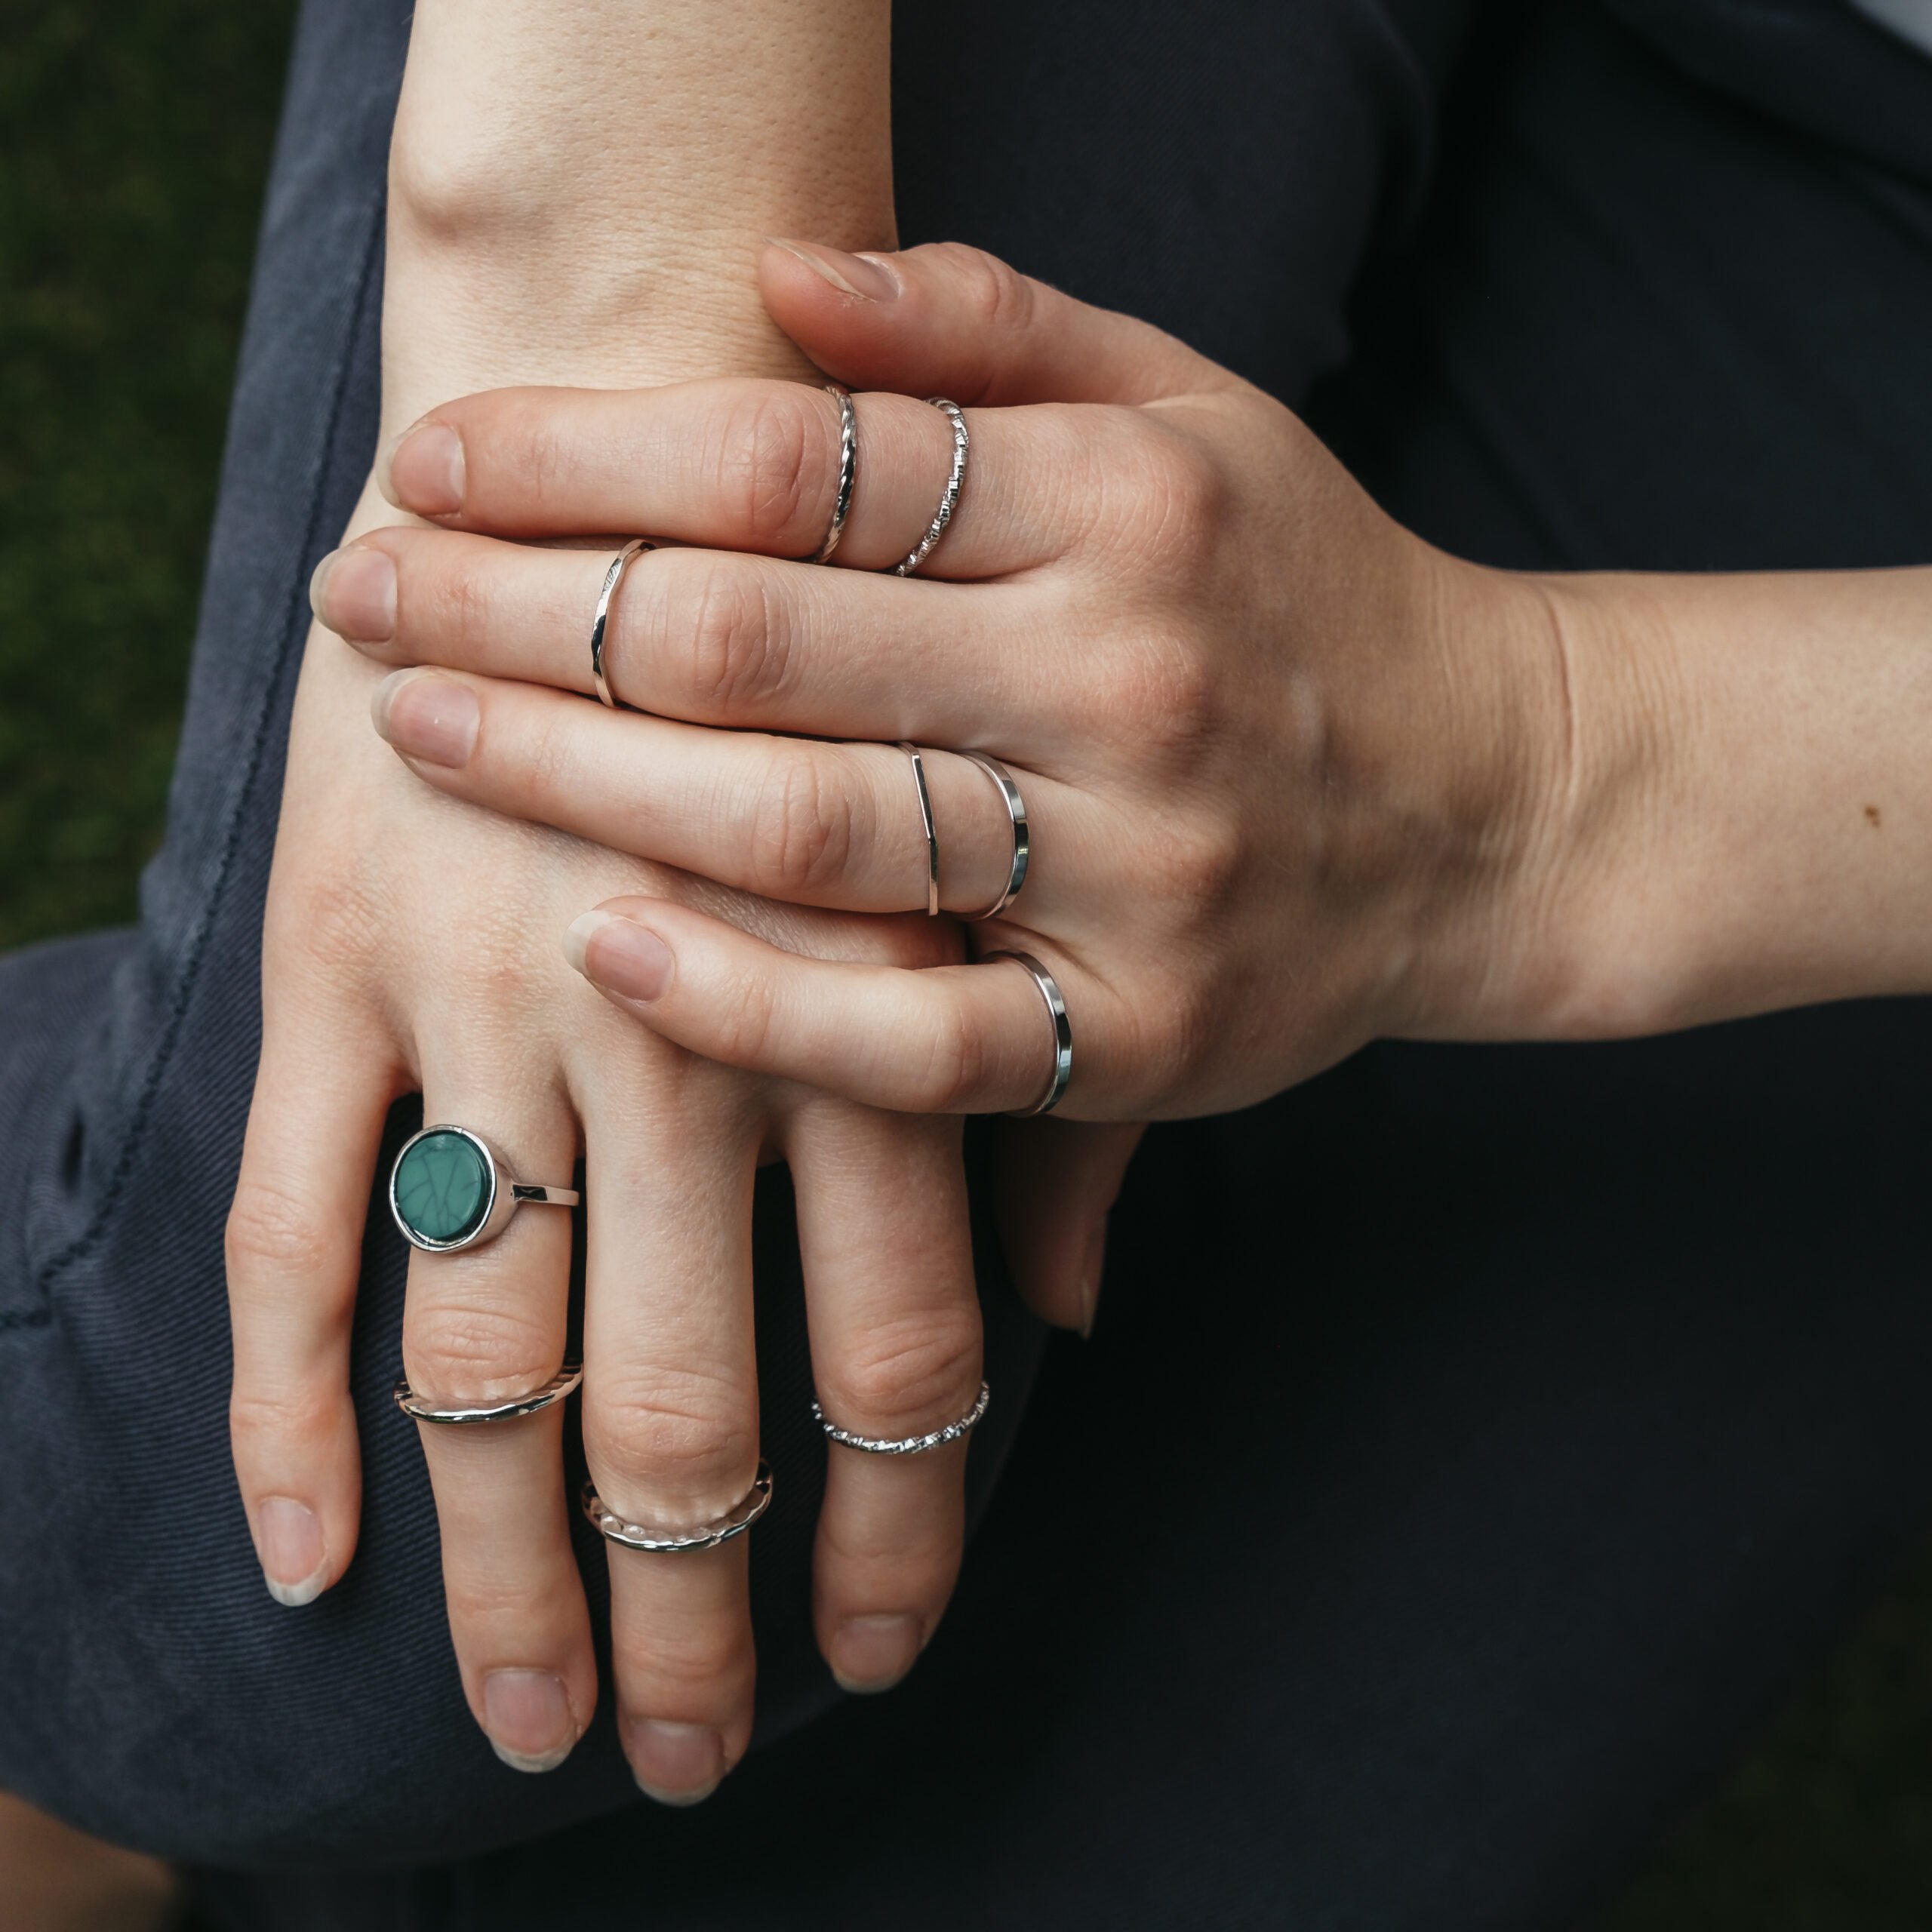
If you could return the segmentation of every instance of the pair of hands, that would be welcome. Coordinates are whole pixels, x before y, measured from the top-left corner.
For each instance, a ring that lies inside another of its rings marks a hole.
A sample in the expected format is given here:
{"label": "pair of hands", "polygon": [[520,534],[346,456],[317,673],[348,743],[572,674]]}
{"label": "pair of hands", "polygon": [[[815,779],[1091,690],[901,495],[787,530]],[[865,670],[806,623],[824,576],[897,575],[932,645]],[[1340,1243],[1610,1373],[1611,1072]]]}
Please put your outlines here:
{"label": "pair of hands", "polygon": [[[435,409],[389,453],[383,492],[429,525],[360,536],[317,574],[318,617],[358,648],[306,668],[266,943],[264,1059],[230,1237],[238,1467],[270,1587],[303,1602],[339,1577],[355,1546],[358,1464],[345,1371],[363,1216],[386,1107],[420,1088],[426,1115],[486,1131],[529,1179],[561,1180],[581,1146],[589,1192],[584,1447],[601,1494],[629,1518],[669,1527],[718,1517],[747,1489],[758,1450],[748,1244],[752,1172],[776,1155],[794,1174],[817,1386],[828,1415],[864,1435],[915,1435],[971,1407],[980,1362],[957,1117],[1030,1104],[1045,1088],[1051,1038],[1036,987],[1014,967],[971,963],[961,927],[922,916],[926,846],[902,739],[927,749],[945,909],[970,913],[998,897],[1011,847],[1003,806],[964,747],[1004,759],[1026,793],[1034,857],[1023,894],[972,944],[1036,955],[1066,993],[1076,1059],[1059,1118],[1002,1127],[998,1208],[1022,1286],[1049,1320],[1091,1321],[1105,1217],[1143,1121],[1257,1101],[1384,1033],[1481,1034],[1513,1026],[1564,808],[1564,656],[1546,589],[1443,558],[1386,519],[1285,409],[1152,328],[1076,303],[963,248],[860,258],[807,248],[766,251],[760,281],[772,315],[815,363],[860,392],[859,482],[834,568],[804,565],[832,518],[839,411],[803,384],[710,381],[627,393],[506,390]],[[505,1758],[532,1770],[561,1761],[588,1722],[598,1687],[559,1476],[562,1419],[555,1409],[500,1429],[426,1431],[454,1640],[473,1711]],[[612,1555],[614,1683],[625,1747],[646,1790],[682,1802],[712,1789],[749,1740],[753,1671],[743,1540],[695,1558]],[[964,1444],[911,1459],[832,1454],[815,1567],[820,1647],[851,1687],[883,1687],[909,1669],[941,1614],[960,1560]],[[540,1386],[562,1355],[571,1237],[565,1217],[526,1213],[489,1248],[410,1258],[405,1370],[435,1400],[491,1403]],[[588,620],[611,551],[534,545],[613,532],[666,540],[626,574],[605,645],[621,714],[589,704]],[[928,393],[968,405],[973,459],[953,522],[918,579],[887,577],[931,515],[951,438]],[[325,729],[359,679],[396,758]]]}

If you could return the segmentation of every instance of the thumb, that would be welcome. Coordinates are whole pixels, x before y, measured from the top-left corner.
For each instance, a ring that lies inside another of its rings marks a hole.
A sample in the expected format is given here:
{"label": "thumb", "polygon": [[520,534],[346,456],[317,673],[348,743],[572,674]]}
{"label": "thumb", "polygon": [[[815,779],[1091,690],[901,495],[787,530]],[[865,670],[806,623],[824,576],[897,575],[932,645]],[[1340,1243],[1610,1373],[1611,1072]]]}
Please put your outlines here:
{"label": "thumb", "polygon": [[994,1206],[1008,1259],[1022,1297],[1045,1321],[1088,1334],[1091,1330],[1100,1286],[1109,1212],[1118,1195],[1127,1168],[1146,1128],[1138,1123],[1090,1123],[1044,1118],[1020,1123],[1001,1123],[992,1153]]}
{"label": "thumb", "polygon": [[915,395],[943,395],[964,405],[1000,406],[1047,402],[1144,403],[1174,395],[1238,386],[1240,380],[1152,325],[1078,301],[1017,272],[992,255],[960,244],[933,244],[894,254],[852,254],[814,243],[768,241],[757,264],[761,292],[772,318],[823,371],[847,384]]}

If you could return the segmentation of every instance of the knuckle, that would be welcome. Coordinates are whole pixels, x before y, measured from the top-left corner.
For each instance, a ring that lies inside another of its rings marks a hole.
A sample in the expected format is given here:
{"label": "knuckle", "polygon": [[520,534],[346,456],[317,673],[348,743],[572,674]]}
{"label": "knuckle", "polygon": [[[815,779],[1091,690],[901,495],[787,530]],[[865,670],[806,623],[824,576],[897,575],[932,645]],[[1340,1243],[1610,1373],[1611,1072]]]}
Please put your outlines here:
{"label": "knuckle", "polygon": [[1218,736],[1224,715],[1220,669],[1199,638],[1188,629],[1163,628],[1149,631],[1130,643],[1111,667],[1111,704],[1117,741],[1155,761],[1192,763]]}
{"label": "knuckle", "polygon": [[635,1507],[667,1524],[709,1520],[731,1507],[748,1487],[758,1460],[756,1403],[752,1393],[728,1375],[664,1369],[593,1390],[585,1414],[585,1445],[592,1473],[615,1508]]}
{"label": "knuckle", "polygon": [[691,561],[666,574],[673,595],[663,611],[663,621],[675,633],[663,641],[684,654],[685,697],[698,716],[729,720],[754,715],[780,695],[785,686],[789,640],[761,580],[742,565],[686,552]]}
{"label": "knuckle", "polygon": [[797,384],[766,385],[729,406],[718,445],[722,472],[716,481],[721,501],[737,511],[747,542],[787,555],[814,548],[830,513],[830,491],[836,488],[837,462],[820,397]]}
{"label": "knuckle", "polygon": [[962,244],[942,245],[946,269],[952,288],[949,297],[957,303],[974,327],[980,333],[1020,333],[1030,326],[1036,314],[1037,285],[998,257]]}
{"label": "knuckle", "polygon": [[949,1001],[940,1008],[928,1029],[922,1060],[912,1074],[912,1093],[915,1105],[922,1110],[944,1114],[967,1112],[986,1087],[989,1060],[982,1029],[963,1006]]}
{"label": "knuckle", "polygon": [[403,1343],[405,1370],[417,1392],[448,1401],[489,1402],[512,1400],[534,1389],[556,1372],[558,1347],[549,1324],[511,1309],[417,1300],[406,1310]]}
{"label": "knuckle", "polygon": [[814,750],[802,749],[782,752],[753,809],[750,837],[757,877],[782,896],[810,895],[845,877],[854,854],[857,815],[850,789],[831,761]]}
{"label": "knuckle", "polygon": [[316,1381],[270,1389],[245,1386],[238,1377],[231,1392],[229,1411],[231,1434],[236,1444],[306,1444],[318,1449],[331,1441],[340,1422],[343,1394],[338,1386]]}
{"label": "knuckle", "polygon": [[310,1284],[333,1275],[342,1265],[344,1251],[339,1221],[325,1212],[320,1203],[253,1174],[245,1174],[238,1184],[225,1229],[226,1260],[231,1278],[275,1278]]}
{"label": "knuckle", "polygon": [[832,1420],[859,1432],[897,1438],[941,1427],[963,1414],[977,1393],[980,1372],[981,1336],[976,1310],[964,1307],[958,1310],[875,1324],[860,1344],[834,1364],[823,1381],[822,1398]]}

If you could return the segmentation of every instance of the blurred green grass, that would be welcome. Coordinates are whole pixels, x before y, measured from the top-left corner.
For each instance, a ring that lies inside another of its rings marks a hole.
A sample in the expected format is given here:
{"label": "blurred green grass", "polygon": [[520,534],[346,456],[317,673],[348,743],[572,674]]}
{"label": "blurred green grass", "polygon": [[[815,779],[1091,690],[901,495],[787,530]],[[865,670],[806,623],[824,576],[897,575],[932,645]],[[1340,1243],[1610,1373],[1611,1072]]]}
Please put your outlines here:
{"label": "blurred green grass", "polygon": [[[0,946],[133,916],[136,875],[159,834],[248,271],[292,17],[288,5],[191,0],[44,5],[0,0]],[[1932,1914],[1932,1561],[1903,1582],[1801,1693],[1716,1797],[1678,1833],[1595,1932],[1923,1932]]]}

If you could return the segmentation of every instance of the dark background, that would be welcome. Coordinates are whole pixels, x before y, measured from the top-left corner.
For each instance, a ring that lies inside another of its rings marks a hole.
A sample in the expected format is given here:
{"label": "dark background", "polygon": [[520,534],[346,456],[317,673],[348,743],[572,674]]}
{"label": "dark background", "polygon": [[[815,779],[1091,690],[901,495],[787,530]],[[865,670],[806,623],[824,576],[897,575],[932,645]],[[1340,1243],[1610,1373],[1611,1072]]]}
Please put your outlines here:
{"label": "dark background", "polygon": [[[0,1],[0,946],[132,918],[137,872],[158,837],[258,205],[280,91],[291,10],[261,1],[143,0],[140,6]],[[1932,1560],[1888,1595],[1595,1932],[1900,1932],[1932,1923]]]}

